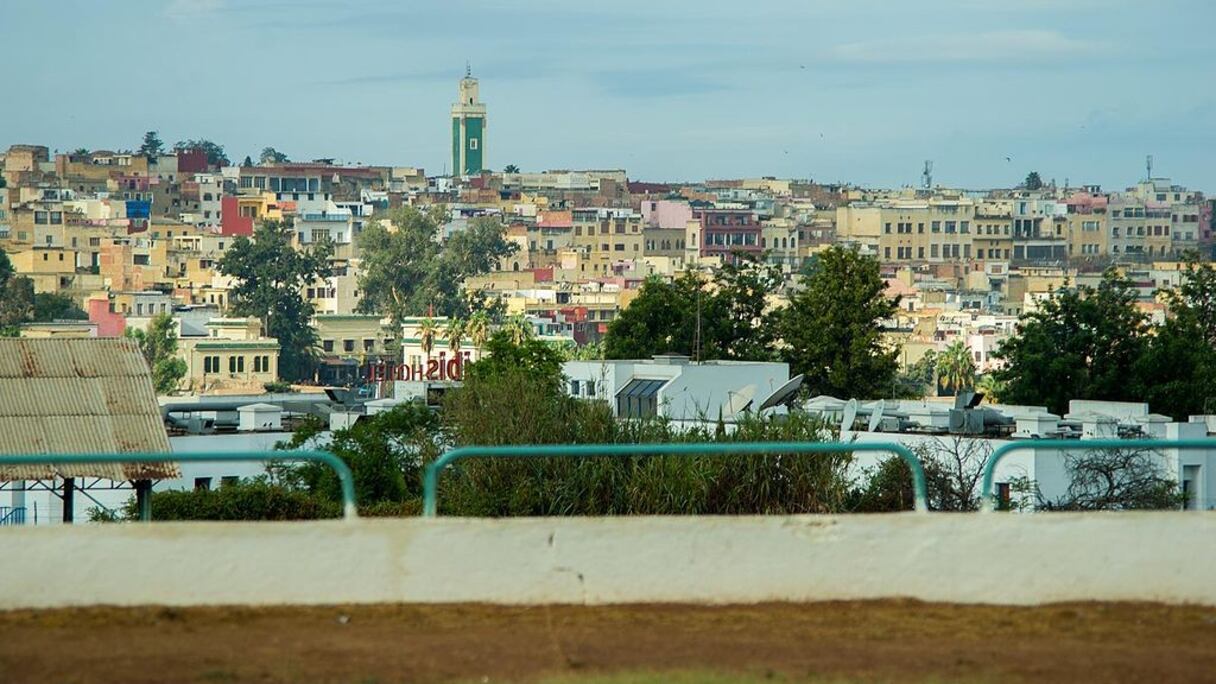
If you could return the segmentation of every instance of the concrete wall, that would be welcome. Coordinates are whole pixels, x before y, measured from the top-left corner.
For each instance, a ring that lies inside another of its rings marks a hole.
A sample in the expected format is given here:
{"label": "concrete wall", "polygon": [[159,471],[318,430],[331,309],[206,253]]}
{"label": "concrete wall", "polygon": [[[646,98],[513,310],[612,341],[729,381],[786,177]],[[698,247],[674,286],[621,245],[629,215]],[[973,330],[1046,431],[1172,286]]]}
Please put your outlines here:
{"label": "concrete wall", "polygon": [[292,523],[166,523],[0,529],[0,544],[21,550],[23,562],[0,565],[0,609],[106,604],[123,605],[319,604],[381,602],[437,603],[450,602],[606,604],[632,602],[741,603],[905,597],[959,603],[1026,604],[1077,600],[1150,601],[1215,605],[1216,515],[1203,513],[1009,514],[911,514],[769,517],[564,518],[493,520],[445,519],[394,519]]}

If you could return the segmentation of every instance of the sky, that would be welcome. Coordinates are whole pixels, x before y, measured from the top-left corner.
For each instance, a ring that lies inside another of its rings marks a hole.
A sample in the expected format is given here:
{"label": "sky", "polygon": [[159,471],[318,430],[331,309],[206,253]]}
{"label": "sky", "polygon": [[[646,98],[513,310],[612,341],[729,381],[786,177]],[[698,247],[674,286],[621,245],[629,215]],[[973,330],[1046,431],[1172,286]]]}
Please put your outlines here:
{"label": "sky", "polygon": [[0,146],[30,142],[61,150],[138,148],[144,131],[156,129],[168,143],[187,138],[215,139],[235,161],[271,145],[296,160],[331,157],[351,163],[421,166],[434,175],[450,167],[450,112],[467,61],[488,107],[486,164],[494,169],[625,168],[632,179],[672,181],[769,175],[889,187],[919,183],[924,160],[933,160],[935,183],[974,189],[1014,185],[1035,169],[1044,179],[1121,189],[1144,177],[1145,154],[1155,155],[1154,175],[1216,193],[1216,3],[1211,0],[610,0],[122,0],[3,0],[0,10],[0,49],[8,97],[0,98]]}

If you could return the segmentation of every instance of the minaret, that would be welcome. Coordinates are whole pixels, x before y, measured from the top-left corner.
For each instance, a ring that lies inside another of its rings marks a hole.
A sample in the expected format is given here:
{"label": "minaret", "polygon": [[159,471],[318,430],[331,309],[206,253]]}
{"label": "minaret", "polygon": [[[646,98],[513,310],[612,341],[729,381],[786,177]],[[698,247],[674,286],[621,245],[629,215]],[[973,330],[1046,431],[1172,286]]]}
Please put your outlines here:
{"label": "minaret", "polygon": [[481,173],[484,167],[485,132],[486,124],[486,106],[478,100],[478,80],[472,77],[470,68],[466,63],[466,74],[459,84],[459,99],[452,107],[452,134],[453,176],[475,175]]}

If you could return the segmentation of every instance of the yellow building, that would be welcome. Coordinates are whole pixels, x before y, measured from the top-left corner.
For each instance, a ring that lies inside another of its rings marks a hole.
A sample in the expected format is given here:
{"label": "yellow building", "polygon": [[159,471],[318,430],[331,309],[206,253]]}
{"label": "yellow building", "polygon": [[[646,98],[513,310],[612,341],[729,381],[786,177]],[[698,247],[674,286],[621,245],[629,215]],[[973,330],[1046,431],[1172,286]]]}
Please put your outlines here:
{"label": "yellow building", "polygon": [[1106,212],[1094,213],[1072,213],[1067,216],[1067,230],[1069,257],[1074,258],[1095,258],[1107,256],[1110,252],[1109,232]]}
{"label": "yellow building", "polygon": [[929,199],[903,198],[884,200],[878,203],[856,203],[837,208],[836,231],[838,240],[873,248],[882,262],[939,262],[969,260],[973,257],[973,228],[976,206],[970,199],[937,197]]}
{"label": "yellow building", "polygon": [[180,337],[177,355],[187,363],[187,373],[180,386],[200,393],[226,393],[261,392],[264,384],[277,380],[278,357],[280,348],[277,339],[261,337],[261,325],[256,319],[236,318],[212,319],[207,325],[208,337]]}
{"label": "yellow building", "polygon": [[644,240],[641,215],[630,210],[604,209],[573,209],[573,248],[580,252],[579,272],[586,277],[594,277],[612,274],[612,265],[625,261],[640,261],[644,255]]}

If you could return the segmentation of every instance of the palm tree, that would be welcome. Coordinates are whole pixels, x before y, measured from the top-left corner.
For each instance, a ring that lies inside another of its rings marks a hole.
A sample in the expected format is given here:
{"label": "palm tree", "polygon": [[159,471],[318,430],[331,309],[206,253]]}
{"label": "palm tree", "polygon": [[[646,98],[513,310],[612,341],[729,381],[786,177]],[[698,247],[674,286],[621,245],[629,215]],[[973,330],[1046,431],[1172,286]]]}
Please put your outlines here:
{"label": "palm tree", "polygon": [[418,329],[418,334],[421,348],[429,363],[430,358],[438,332],[438,327],[434,319],[428,316],[420,322]]}
{"label": "palm tree", "polygon": [[972,388],[975,383],[976,367],[970,351],[962,340],[958,340],[947,347],[938,358],[937,363],[938,374],[946,388],[957,394],[960,390]]}
{"label": "palm tree", "polygon": [[993,374],[989,373],[978,378],[975,389],[983,393],[986,399],[991,403],[999,403],[1002,395],[1005,389],[1005,385]]}
{"label": "palm tree", "polygon": [[511,337],[513,344],[520,345],[526,340],[531,337],[532,331],[531,327],[523,316],[517,314],[509,319],[504,327]]}
{"label": "palm tree", "polygon": [[462,319],[456,318],[452,318],[448,323],[444,331],[444,337],[453,355],[459,355],[463,339],[466,333],[467,323]]}
{"label": "palm tree", "polygon": [[466,324],[466,332],[473,345],[479,349],[483,347],[488,340],[490,332],[490,320],[488,315],[483,311],[478,311],[469,318]]}

